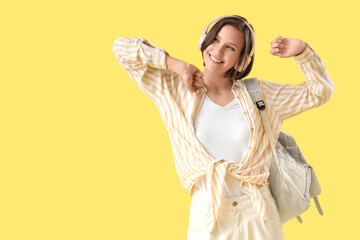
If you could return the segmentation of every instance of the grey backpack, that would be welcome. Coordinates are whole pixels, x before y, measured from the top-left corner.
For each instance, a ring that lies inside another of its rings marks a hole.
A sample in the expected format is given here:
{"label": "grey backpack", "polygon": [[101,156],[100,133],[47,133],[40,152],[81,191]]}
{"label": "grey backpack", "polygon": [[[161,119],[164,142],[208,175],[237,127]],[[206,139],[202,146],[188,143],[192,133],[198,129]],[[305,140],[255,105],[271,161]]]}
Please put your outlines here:
{"label": "grey backpack", "polygon": [[243,80],[249,93],[261,116],[265,131],[270,141],[273,154],[271,160],[269,182],[272,195],[276,203],[282,223],[296,217],[301,224],[302,220],[299,215],[307,210],[310,206],[310,198],[313,198],[319,213],[323,215],[317,196],[321,193],[321,188],[314,170],[306,161],[296,143],[295,139],[290,135],[280,130],[279,136],[276,142],[265,111],[265,102],[263,98],[261,90],[255,78],[251,78]]}

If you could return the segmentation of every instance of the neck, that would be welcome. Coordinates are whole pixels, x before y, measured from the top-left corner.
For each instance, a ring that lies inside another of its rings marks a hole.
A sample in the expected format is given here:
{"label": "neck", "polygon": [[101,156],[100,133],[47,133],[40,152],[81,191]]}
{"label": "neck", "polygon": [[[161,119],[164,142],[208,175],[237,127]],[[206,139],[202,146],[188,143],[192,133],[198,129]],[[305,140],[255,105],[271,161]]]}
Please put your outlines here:
{"label": "neck", "polygon": [[233,81],[229,78],[225,78],[223,73],[213,72],[208,71],[206,68],[205,68],[203,72],[203,78],[206,85],[209,88],[213,91],[220,92],[225,91],[230,89],[233,84]]}

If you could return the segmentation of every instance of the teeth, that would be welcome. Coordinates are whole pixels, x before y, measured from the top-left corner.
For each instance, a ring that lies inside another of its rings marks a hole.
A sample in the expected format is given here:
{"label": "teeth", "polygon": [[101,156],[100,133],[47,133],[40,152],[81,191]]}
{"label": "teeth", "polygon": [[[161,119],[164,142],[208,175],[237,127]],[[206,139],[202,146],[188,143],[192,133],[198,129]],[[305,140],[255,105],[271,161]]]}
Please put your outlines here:
{"label": "teeth", "polygon": [[219,63],[220,63],[222,62],[214,58],[210,55],[210,58],[215,61]]}

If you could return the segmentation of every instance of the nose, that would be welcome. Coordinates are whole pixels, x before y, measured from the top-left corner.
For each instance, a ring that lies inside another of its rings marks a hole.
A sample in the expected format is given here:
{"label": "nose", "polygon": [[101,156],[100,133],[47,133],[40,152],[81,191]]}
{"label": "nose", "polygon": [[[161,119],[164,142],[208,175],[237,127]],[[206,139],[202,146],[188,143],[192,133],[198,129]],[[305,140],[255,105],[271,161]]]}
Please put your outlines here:
{"label": "nose", "polygon": [[223,53],[226,46],[219,44],[216,46],[216,51],[217,55],[221,57],[222,55],[223,57]]}

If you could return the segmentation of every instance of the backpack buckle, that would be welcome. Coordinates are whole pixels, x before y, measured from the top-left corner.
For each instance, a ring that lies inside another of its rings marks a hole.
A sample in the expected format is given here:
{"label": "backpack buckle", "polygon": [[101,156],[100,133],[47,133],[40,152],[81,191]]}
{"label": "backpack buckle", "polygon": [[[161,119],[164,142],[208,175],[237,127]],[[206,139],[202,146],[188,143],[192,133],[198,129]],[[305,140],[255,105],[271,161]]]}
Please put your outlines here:
{"label": "backpack buckle", "polygon": [[264,110],[265,108],[265,102],[262,100],[258,101],[257,100],[256,105],[259,110]]}

